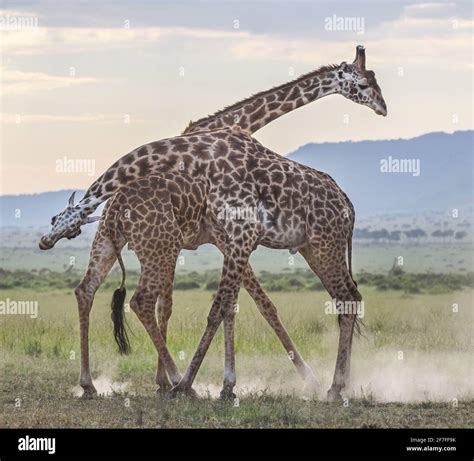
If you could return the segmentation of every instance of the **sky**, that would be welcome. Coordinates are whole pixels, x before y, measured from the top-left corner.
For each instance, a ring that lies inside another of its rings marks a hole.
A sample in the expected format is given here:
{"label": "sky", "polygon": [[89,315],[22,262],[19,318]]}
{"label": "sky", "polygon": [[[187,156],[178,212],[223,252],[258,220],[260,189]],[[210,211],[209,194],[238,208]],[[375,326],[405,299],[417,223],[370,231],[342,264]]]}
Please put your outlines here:
{"label": "sky", "polygon": [[[352,140],[406,138],[433,131],[451,132],[473,128],[473,21],[471,1],[270,1],[13,1],[3,0],[0,16],[0,100],[1,194],[32,193],[69,188],[85,189],[117,159],[142,144],[180,134],[191,120],[196,120],[252,94],[286,82],[323,65],[353,60],[357,43],[366,46],[367,68],[374,70],[388,107],[388,117],[383,117],[338,95],[326,97],[282,117],[256,133],[255,137],[267,147],[284,155],[309,142],[334,142]],[[328,26],[341,19],[353,18],[354,27],[337,30]],[[71,162],[77,161],[73,172],[67,171]]]}

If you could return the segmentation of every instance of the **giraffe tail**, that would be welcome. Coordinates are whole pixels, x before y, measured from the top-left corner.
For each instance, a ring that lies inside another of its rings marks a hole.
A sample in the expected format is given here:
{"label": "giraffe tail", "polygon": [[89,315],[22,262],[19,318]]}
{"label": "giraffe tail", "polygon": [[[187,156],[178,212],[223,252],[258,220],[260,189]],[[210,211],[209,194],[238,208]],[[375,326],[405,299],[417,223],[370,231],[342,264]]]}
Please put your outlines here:
{"label": "giraffe tail", "polygon": [[348,267],[349,273],[353,281],[357,288],[357,282],[354,280],[352,272],[352,232],[351,234],[348,238],[347,242],[348,262]]}
{"label": "giraffe tail", "polygon": [[126,322],[124,312],[124,303],[126,295],[125,281],[126,277],[126,272],[123,260],[121,256],[121,252],[114,245],[118,262],[120,266],[122,274],[121,284],[115,291],[112,298],[111,307],[111,316],[114,327],[114,337],[118,347],[119,353],[126,355],[131,352],[131,348],[128,336]]}
{"label": "giraffe tail", "polygon": [[[356,288],[358,287],[358,283],[354,280],[352,272],[352,231],[347,240],[348,256],[348,268],[350,276]],[[354,325],[357,335],[362,337],[367,338],[363,332],[363,330],[366,326],[362,319],[358,316],[356,316]]]}

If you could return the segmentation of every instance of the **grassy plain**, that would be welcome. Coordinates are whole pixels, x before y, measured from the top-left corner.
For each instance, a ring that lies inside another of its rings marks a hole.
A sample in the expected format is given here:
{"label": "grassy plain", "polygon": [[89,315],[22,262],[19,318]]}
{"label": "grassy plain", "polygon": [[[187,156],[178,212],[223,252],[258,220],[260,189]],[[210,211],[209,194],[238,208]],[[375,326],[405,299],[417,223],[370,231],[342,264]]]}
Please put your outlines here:
{"label": "grassy plain", "polygon": [[[365,306],[363,337],[355,339],[351,385],[346,392],[347,404],[326,402],[324,396],[332,376],[337,344],[337,322],[335,316],[324,312],[324,304],[329,297],[324,291],[278,292],[270,293],[293,340],[322,383],[321,395],[313,396],[306,393],[304,386],[271,329],[265,323],[247,293],[241,292],[236,334],[238,402],[221,402],[215,399],[222,380],[223,342],[221,329],[214,341],[198,376],[196,388],[201,396],[198,400],[182,397],[172,400],[155,395],[154,379],[156,356],[153,346],[133,312],[126,313],[131,330],[132,355],[119,356],[113,339],[110,312],[111,286],[99,291],[91,315],[90,352],[93,377],[102,396],[91,399],[78,398],[79,344],[77,310],[71,288],[58,288],[46,290],[18,288],[0,290],[0,300],[38,300],[39,314],[36,319],[23,315],[0,315],[0,427],[459,427],[473,427],[474,393],[472,383],[472,287],[439,294],[408,294],[400,290],[383,290],[361,285]],[[173,315],[170,322],[169,347],[182,371],[188,364],[204,328],[212,292],[199,290],[175,291]]]}

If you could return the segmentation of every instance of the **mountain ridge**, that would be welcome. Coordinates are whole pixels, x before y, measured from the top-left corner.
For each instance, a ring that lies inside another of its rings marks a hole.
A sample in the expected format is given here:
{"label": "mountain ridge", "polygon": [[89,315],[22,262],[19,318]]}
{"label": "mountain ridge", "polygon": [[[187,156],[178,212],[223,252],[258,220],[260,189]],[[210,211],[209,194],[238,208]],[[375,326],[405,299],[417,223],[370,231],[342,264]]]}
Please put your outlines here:
{"label": "mountain ridge", "polygon": [[[473,165],[472,150],[474,139],[474,130],[449,132],[432,132],[408,139],[403,138],[384,140],[348,141],[316,143],[308,143],[288,154],[288,158],[329,174],[333,177],[354,203],[357,213],[363,216],[381,213],[393,214],[400,213],[421,213],[429,211],[438,212],[456,208],[466,213],[472,209],[473,187]],[[0,195],[0,227],[40,227],[49,225],[50,218],[64,208],[72,189],[26,194],[18,194]],[[390,158],[394,160],[410,159],[419,161],[420,171],[417,177],[411,173],[381,172],[381,161]],[[86,191],[76,191],[77,201]]]}

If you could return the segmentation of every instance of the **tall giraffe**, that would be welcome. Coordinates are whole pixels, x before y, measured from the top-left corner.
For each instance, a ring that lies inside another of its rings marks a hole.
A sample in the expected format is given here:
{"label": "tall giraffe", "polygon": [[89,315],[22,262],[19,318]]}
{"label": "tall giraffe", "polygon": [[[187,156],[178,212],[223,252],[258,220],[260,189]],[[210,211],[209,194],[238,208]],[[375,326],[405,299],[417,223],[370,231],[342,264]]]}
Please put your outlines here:
{"label": "tall giraffe", "polygon": [[374,110],[376,114],[386,116],[387,108],[379,87],[376,81],[374,72],[365,70],[365,48],[359,44],[356,48],[356,56],[352,65],[343,62],[339,65],[325,66],[301,76],[297,79],[254,95],[188,125],[183,134],[187,134],[229,126],[238,125],[243,129],[252,134],[278,118],[300,107],[332,94],[339,94],[359,104],[365,105]]}
{"label": "tall giraffe", "polygon": [[[233,332],[235,315],[234,307],[250,254],[259,244],[272,248],[300,251],[333,298],[348,301],[360,300],[360,296],[346,265],[345,252],[350,238],[354,215],[350,201],[329,176],[280,156],[267,149],[250,136],[225,129],[176,137],[145,145],[125,156],[113,165],[89,188],[84,197],[77,205],[70,204],[64,211],[53,217],[51,232],[40,239],[40,249],[52,248],[61,237],[74,238],[80,231],[81,226],[97,206],[132,181],[141,177],[169,172],[182,172],[196,178],[208,179],[210,184],[208,207],[213,216],[221,217],[220,223],[228,237],[224,251],[224,266],[222,276],[208,320],[208,326],[199,348],[177,390],[190,389],[198,368],[222,317],[224,322],[225,350],[225,371],[222,398],[232,397],[235,384],[235,370]],[[339,350],[334,380],[329,394],[332,398],[338,396],[347,376],[354,315],[341,314]],[[251,219],[236,219],[227,213],[228,209],[244,211]]]}
{"label": "tall giraffe", "polygon": [[[167,371],[173,385],[178,384],[181,376],[166,346],[167,326],[172,307],[172,290],[176,260],[181,249],[195,249],[203,243],[212,243],[225,252],[226,236],[214,217],[206,212],[207,182],[181,173],[168,173],[157,176],[152,175],[133,181],[119,190],[107,204],[92,245],[90,260],[84,277],[75,291],[79,308],[81,339],[81,365],[80,384],[86,396],[96,394],[89,368],[88,339],[89,316],[95,292],[102,283],[117,258],[124,274],[120,288],[114,294],[112,306],[115,336],[121,352],[128,352],[129,346],[123,320],[123,311],[125,270],[120,253],[126,242],[136,253],[141,265],[141,274],[139,284],[130,304],[149,334],[159,354],[159,365],[157,370],[156,381],[162,391],[170,388]],[[266,296],[248,266],[244,276],[243,285],[257,301],[257,307],[278,336],[301,375],[316,390],[316,380],[296,349],[281,322],[274,306]],[[158,329],[156,325],[155,313],[156,299],[158,310]]]}
{"label": "tall giraffe", "polygon": [[[123,185],[138,177],[170,170],[183,170],[192,175],[208,175],[215,190],[211,193],[213,210],[219,214],[219,209],[229,204],[243,208],[250,206],[259,211],[259,223],[242,223],[251,237],[245,242],[241,237],[243,230],[240,223],[226,223],[226,230],[229,234],[236,233],[226,255],[223,281],[230,281],[227,288],[221,283],[216,299],[217,305],[222,300],[226,338],[226,371],[223,394],[230,394],[235,383],[235,374],[233,360],[233,315],[229,312],[230,300],[235,298],[235,281],[239,286],[242,279],[242,263],[247,261],[249,254],[258,243],[277,248],[300,249],[314,270],[310,260],[311,252],[303,245],[304,239],[298,224],[299,220],[306,216],[314,218],[299,199],[292,200],[295,177],[303,181],[302,171],[308,169],[269,151],[251,138],[242,139],[237,135],[218,131],[213,132],[197,133],[161,141],[144,146],[130,153],[114,164],[90,187],[82,201],[76,206],[71,205],[65,210],[53,218],[51,232],[40,240],[40,249],[52,248],[61,237],[74,238],[80,231],[80,227],[92,218],[88,217],[99,204],[110,197]],[[330,395],[337,395],[343,386],[348,352],[347,337],[352,338],[353,321],[349,323],[342,314],[340,323],[341,333],[335,376]],[[367,89],[354,83],[354,93],[349,97],[359,100]],[[311,183],[302,182],[298,198],[302,198],[311,187]],[[193,372],[186,375],[181,387],[188,387],[194,377]],[[362,66],[353,65],[359,79],[363,78]],[[334,216],[323,217],[318,220],[334,221]],[[326,204],[331,208],[332,192]],[[352,208],[348,204],[343,213]],[[237,270],[236,277],[230,276]],[[196,368],[195,359],[191,365]]]}

